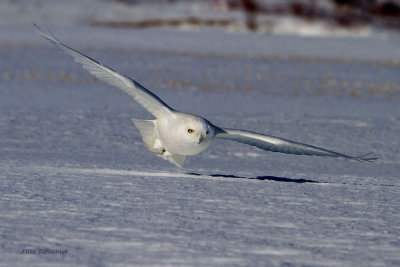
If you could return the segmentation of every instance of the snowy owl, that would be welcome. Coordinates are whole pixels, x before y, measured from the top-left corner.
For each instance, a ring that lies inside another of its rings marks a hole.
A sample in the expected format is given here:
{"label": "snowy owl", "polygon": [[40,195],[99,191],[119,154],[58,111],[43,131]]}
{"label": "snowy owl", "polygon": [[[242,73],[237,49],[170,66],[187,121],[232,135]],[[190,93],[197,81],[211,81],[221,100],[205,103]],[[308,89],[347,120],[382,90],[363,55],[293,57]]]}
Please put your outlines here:
{"label": "snowy owl", "polygon": [[198,154],[207,148],[215,138],[232,140],[254,146],[264,150],[289,154],[337,157],[364,162],[371,162],[377,158],[369,157],[370,153],[363,155],[354,157],[317,147],[288,140],[273,136],[261,134],[245,130],[231,129],[221,128],[214,125],[206,119],[199,116],[181,112],[170,107],[157,96],[134,80],[123,75],[79,52],[63,44],[50,33],[46,33],[34,24],[38,33],[43,37],[72,57],[93,75],[104,82],[116,87],[132,97],[156,118],[152,120],[131,119],[139,131],[148,150],[179,167],[183,166],[186,156]]}

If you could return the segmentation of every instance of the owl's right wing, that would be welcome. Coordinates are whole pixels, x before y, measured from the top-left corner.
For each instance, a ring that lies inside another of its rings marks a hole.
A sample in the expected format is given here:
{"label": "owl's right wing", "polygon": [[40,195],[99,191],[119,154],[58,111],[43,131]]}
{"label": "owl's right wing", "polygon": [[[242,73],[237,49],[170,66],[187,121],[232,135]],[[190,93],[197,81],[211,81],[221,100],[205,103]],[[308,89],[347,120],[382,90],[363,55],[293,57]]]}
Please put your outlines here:
{"label": "owl's right wing", "polygon": [[217,128],[215,138],[223,139],[232,140],[257,147],[264,150],[289,154],[322,156],[337,157],[364,162],[372,162],[378,158],[372,157],[368,157],[371,153],[355,157],[346,155],[332,151],[317,147],[284,139],[273,136],[265,135],[243,130],[231,129],[225,129]]}
{"label": "owl's right wing", "polygon": [[172,109],[157,96],[134,80],[127,77],[117,72],[93,59],[67,46],[62,43],[49,33],[46,33],[35,24],[32,24],[36,27],[36,31],[43,37],[62,50],[67,54],[73,57],[76,62],[79,63],[92,74],[99,79],[108,84],[116,87],[129,95],[157,118],[171,113]]}

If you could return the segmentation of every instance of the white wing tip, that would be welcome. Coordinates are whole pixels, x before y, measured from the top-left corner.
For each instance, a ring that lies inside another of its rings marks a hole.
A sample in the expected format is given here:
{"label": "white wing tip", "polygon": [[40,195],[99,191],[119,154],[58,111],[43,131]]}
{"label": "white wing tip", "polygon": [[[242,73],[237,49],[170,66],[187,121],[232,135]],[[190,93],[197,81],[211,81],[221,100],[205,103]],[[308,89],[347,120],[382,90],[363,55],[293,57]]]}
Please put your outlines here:
{"label": "white wing tip", "polygon": [[34,26],[36,32],[46,39],[55,44],[59,43],[59,42],[49,30],[48,29],[48,33],[47,33],[36,24],[34,23],[31,24]]}

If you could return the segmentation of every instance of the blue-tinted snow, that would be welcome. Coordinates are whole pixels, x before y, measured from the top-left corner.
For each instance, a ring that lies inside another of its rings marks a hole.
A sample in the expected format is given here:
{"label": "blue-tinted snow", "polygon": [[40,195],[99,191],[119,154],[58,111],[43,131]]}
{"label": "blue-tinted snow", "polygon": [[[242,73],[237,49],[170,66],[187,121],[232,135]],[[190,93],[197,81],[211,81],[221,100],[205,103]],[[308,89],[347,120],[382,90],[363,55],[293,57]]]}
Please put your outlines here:
{"label": "blue-tinted snow", "polygon": [[[202,115],[218,126],[243,128],[320,146],[354,155],[374,151],[380,160],[370,164],[327,158],[285,155],[267,152],[241,144],[218,140],[206,152],[188,158],[184,169],[179,169],[147,151],[129,118],[152,118],[149,114],[118,90],[96,81],[70,58],[43,40],[28,26],[0,28],[0,96],[0,264],[20,266],[87,265],[91,266],[160,265],[326,265],[341,266],[400,265],[400,186],[399,179],[400,163],[399,142],[400,122],[399,73],[399,37],[339,38],[306,38],[282,36],[228,34],[217,30],[190,32],[167,30],[132,31],[82,27],[56,27],[51,29],[59,39],[139,81],[176,109]],[[66,255],[37,255],[41,248],[68,251]],[[36,254],[19,254],[24,249],[37,250]]]}

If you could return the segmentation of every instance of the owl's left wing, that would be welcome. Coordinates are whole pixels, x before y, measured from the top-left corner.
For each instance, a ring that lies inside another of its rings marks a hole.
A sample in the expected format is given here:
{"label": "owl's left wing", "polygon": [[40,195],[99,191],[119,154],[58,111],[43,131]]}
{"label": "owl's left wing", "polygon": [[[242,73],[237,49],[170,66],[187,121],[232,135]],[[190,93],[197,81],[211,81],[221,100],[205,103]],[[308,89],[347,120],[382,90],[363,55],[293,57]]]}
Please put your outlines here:
{"label": "owl's left wing", "polygon": [[289,154],[306,155],[337,157],[364,162],[372,162],[378,158],[373,157],[369,157],[370,153],[363,155],[353,157],[343,154],[325,149],[276,137],[274,136],[265,135],[243,130],[231,129],[225,129],[217,128],[215,138],[223,139],[232,140],[257,147],[264,150]]}

